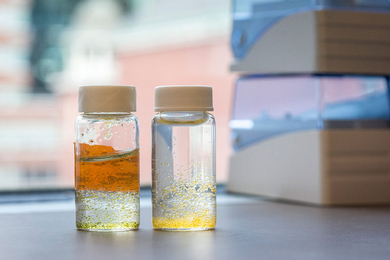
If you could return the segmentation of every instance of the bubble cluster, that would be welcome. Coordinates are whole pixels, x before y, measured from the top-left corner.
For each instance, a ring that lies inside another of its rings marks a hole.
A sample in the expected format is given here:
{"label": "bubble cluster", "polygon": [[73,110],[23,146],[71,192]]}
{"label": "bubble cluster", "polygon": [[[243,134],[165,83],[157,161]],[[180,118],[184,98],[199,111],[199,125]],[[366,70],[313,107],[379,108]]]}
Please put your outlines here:
{"label": "bubble cluster", "polygon": [[139,226],[139,192],[110,192],[100,191],[78,190],[76,192],[76,225],[78,229],[89,230],[124,230],[137,229]]}
{"label": "bubble cluster", "polygon": [[[170,179],[170,184],[157,189],[152,189],[153,205],[153,226],[157,229],[193,229],[214,229],[216,222],[216,205],[215,201],[216,193],[216,188],[215,183],[202,173],[198,173],[188,179],[179,177],[176,181],[172,176]],[[157,182],[158,174],[155,175]]]}

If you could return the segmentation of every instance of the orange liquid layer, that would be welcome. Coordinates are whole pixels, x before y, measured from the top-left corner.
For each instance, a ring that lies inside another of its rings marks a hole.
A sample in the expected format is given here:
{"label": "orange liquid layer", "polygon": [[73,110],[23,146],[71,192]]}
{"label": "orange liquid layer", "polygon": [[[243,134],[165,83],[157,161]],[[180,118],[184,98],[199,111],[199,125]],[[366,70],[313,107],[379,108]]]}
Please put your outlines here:
{"label": "orange liquid layer", "polygon": [[75,186],[76,190],[89,190],[102,191],[125,192],[139,192],[139,149],[132,150],[124,153],[119,153],[109,146],[97,145],[79,144],[79,152],[75,151]]}

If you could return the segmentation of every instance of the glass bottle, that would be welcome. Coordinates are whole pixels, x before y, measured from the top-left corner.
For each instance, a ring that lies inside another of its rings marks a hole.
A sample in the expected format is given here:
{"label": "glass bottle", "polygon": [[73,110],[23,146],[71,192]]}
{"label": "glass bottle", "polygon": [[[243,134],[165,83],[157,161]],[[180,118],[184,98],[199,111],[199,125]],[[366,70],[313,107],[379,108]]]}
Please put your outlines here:
{"label": "glass bottle", "polygon": [[76,201],[76,226],[78,230],[99,231],[121,231],[138,229],[140,220],[139,209],[139,143],[138,118],[130,112],[136,111],[136,91],[134,86],[84,86],[79,88],[79,112],[83,113],[77,117],[75,133],[75,179]]}
{"label": "glass bottle", "polygon": [[163,86],[155,88],[155,109],[157,113],[152,120],[152,200],[153,228],[160,230],[203,230],[214,229],[216,222],[216,178],[215,171],[216,167],[215,140],[215,119],[208,111],[213,111],[212,98],[212,88],[205,86]]}

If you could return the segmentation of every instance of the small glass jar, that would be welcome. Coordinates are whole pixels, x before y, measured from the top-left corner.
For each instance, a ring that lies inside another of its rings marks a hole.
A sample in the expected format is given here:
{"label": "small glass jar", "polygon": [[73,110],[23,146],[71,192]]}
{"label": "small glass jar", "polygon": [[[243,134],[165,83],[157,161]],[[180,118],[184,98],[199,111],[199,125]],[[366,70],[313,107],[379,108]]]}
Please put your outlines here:
{"label": "small glass jar", "polygon": [[75,179],[76,201],[76,225],[78,230],[99,231],[121,231],[138,229],[140,220],[139,209],[139,143],[138,118],[130,112],[135,111],[135,87],[129,86],[82,86],[79,92],[79,111],[84,113],[77,117],[76,121],[75,142]]}
{"label": "small glass jar", "polygon": [[160,112],[152,119],[152,200],[153,228],[160,230],[203,230],[214,229],[216,222],[216,178],[215,171],[216,167],[215,140],[215,119],[208,111],[212,111],[212,87],[200,86],[165,86],[155,88],[155,111]]}

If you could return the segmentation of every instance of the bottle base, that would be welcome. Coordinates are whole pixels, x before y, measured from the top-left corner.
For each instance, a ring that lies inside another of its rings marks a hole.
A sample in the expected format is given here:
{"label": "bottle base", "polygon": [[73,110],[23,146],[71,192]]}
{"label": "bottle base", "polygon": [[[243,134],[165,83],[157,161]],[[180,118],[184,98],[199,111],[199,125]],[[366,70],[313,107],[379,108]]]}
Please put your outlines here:
{"label": "bottle base", "polygon": [[118,232],[135,231],[139,229],[137,228],[120,229],[95,229],[81,228],[77,228],[78,231],[96,232]]}
{"label": "bottle base", "polygon": [[178,232],[182,231],[186,232],[191,231],[210,231],[215,229],[214,227],[212,228],[154,228],[154,230],[159,231],[163,231]]}

